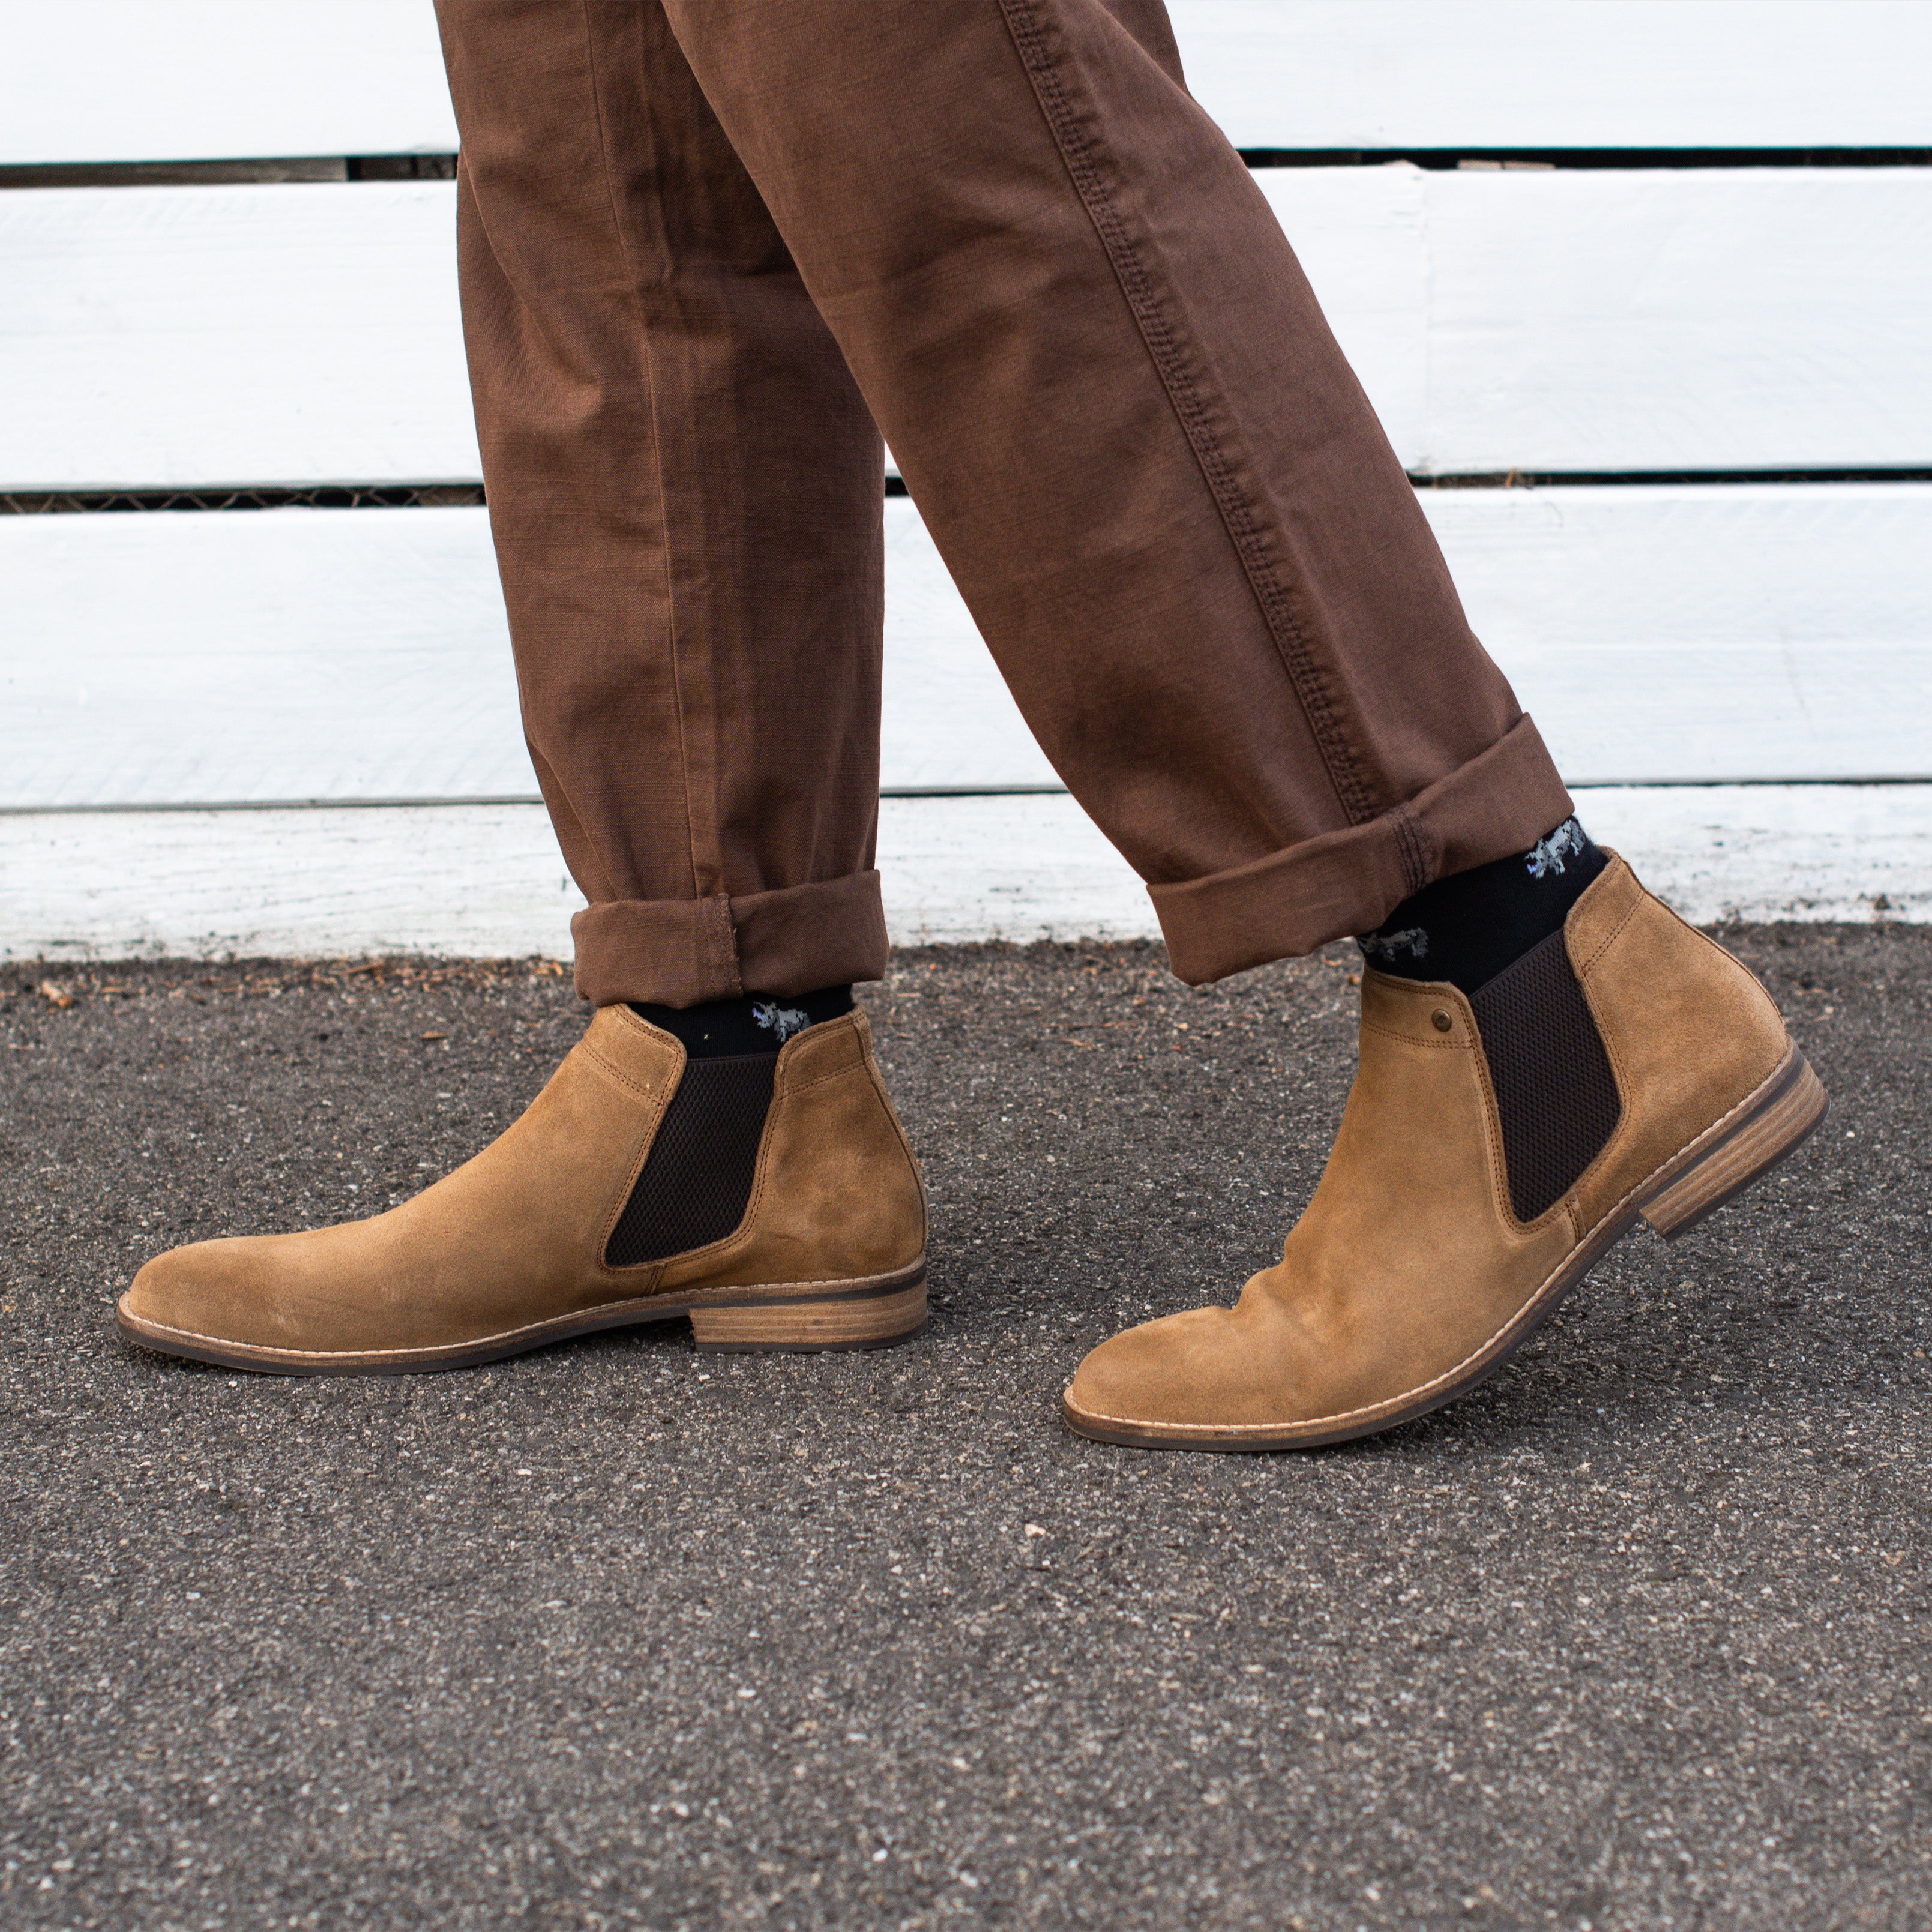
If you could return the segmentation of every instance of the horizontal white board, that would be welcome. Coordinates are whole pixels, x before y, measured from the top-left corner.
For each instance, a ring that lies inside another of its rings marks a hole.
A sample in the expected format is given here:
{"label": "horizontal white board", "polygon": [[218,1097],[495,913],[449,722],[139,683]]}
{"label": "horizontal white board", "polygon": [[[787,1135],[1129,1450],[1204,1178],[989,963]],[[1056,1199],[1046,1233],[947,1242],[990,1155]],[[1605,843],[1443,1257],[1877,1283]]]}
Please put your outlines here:
{"label": "horizontal white board", "polygon": [[[476,957],[569,956],[568,916],[583,903],[562,866],[541,807],[511,806],[0,816],[0,958],[93,959],[140,957],[356,956],[408,952]],[[1626,854],[1646,882],[1692,920],[1932,920],[1932,786],[1688,788],[1583,793],[1578,805],[1593,834]],[[1140,884],[1068,797],[1042,796],[884,800],[878,848],[890,929],[896,943],[1155,937],[1158,928]]]}
{"label": "horizontal white board", "polygon": [[476,480],[481,473],[462,348],[454,268],[454,184],[431,182],[178,188],[32,189],[0,193],[0,488],[141,487],[215,483]]}
{"label": "horizontal white board", "polygon": [[[1423,422],[1393,432],[1412,472],[1568,471],[1932,466],[1932,333],[1923,324],[1932,292],[1932,170],[1774,170],[1426,173],[1421,177],[1429,294],[1413,351],[1426,359]],[[1296,170],[1260,175],[1291,236],[1297,231]],[[1337,292],[1358,283],[1337,272]]]}
{"label": "horizontal white board", "polygon": [[[484,512],[400,509],[0,518],[0,808],[497,797],[532,794]],[[1421,494],[1474,622],[1574,782],[1932,776],[1932,484],[1430,490]],[[1051,784],[1054,776],[1022,724],[909,500],[886,502],[888,633],[882,771],[888,789]]]}
{"label": "horizontal white board", "polygon": [[[1442,172],[1397,166],[1267,170],[1258,174],[1407,466],[1418,472],[1737,470],[1932,465],[1932,169]],[[452,184],[418,183],[14,191],[0,200],[0,489],[100,488],[475,480],[478,472],[454,296]]]}
{"label": "horizontal white board", "polygon": [[1572,783],[1932,776],[1932,485],[1906,484],[1573,487],[1532,490],[1425,490],[1420,494],[1478,633],[1509,676]]}
{"label": "horizontal white board", "polygon": [[1238,146],[1251,148],[1673,148],[1932,146],[1932,10],[1917,0],[1168,0],[1191,90]]}
{"label": "horizontal white board", "polygon": [[[1268,148],[1859,146],[1932,145],[1925,74],[1932,62],[1932,23],[1921,0],[1170,0],[1190,88],[1238,146]],[[6,0],[0,11],[8,58],[0,67],[0,162],[80,162],[447,151],[456,141],[428,0],[202,0],[171,9],[143,0]]]}
{"label": "horizontal white board", "polygon": [[457,140],[430,0],[190,0],[184,5],[157,6],[152,0],[0,0],[0,163],[16,164],[280,158],[453,151]]}
{"label": "horizontal white board", "polygon": [[[534,795],[485,512],[423,508],[0,517],[0,808],[132,803],[493,797]],[[881,752],[889,787],[1054,784],[910,502],[886,504],[890,645]]]}

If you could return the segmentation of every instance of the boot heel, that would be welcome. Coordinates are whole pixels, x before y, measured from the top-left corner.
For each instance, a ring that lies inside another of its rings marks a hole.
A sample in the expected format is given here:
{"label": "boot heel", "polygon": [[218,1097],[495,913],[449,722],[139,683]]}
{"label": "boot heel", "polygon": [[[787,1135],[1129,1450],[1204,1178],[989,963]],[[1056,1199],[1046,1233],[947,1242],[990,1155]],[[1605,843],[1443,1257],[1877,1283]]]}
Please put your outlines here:
{"label": "boot heel", "polygon": [[1640,1210],[1643,1219],[1666,1240],[1673,1240],[1749,1186],[1800,1144],[1825,1118],[1828,1102],[1824,1088],[1809,1064],[1794,1047],[1786,1062],[1760,1090],[1748,1115],[1647,1201]]}
{"label": "boot heel", "polygon": [[800,1294],[760,1296],[754,1290],[740,1299],[706,1302],[688,1310],[694,1342],[704,1352],[794,1351],[812,1352],[881,1348],[910,1340],[924,1326],[928,1315],[926,1283],[922,1268],[910,1282],[902,1275],[890,1277],[878,1286],[813,1299]]}

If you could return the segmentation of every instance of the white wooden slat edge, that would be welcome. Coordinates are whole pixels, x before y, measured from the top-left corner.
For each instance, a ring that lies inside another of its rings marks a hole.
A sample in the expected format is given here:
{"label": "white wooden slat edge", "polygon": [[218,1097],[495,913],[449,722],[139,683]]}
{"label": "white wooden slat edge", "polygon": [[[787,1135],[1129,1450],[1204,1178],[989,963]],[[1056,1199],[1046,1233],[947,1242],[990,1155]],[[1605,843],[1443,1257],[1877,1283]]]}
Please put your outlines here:
{"label": "white wooden slat edge", "polygon": [[1537,719],[1560,766],[1574,783],[1932,776],[1932,484],[1575,486],[1534,490],[1424,490],[1420,496],[1456,579],[1473,624]]}
{"label": "white wooden slat edge", "polygon": [[460,335],[455,274],[454,184],[430,182],[14,190],[0,196],[0,488],[103,488],[230,484],[473,481],[481,474]]}
{"label": "white wooden slat edge", "polygon": [[[1932,62],[1932,24],[1915,0],[1174,0],[1171,10],[1192,91],[1239,146],[1286,148],[1914,146],[1932,143],[1924,74]],[[0,71],[0,163],[145,160],[448,150],[456,142],[429,0],[196,0],[192,7],[157,10],[148,0],[10,0],[1,12],[9,54]]]}
{"label": "white wooden slat edge", "polygon": [[[0,807],[520,796],[532,794],[484,512],[400,509],[0,518]],[[1477,628],[1515,682],[1566,772],[1577,782],[1932,776],[1932,484],[1435,489],[1421,493]],[[888,788],[1052,784],[1054,776],[1022,722],[909,500],[886,502],[888,636],[882,776]]]}
{"label": "white wooden slat edge", "polygon": [[0,11],[8,55],[0,66],[0,164],[29,164],[355,155],[454,150],[457,141],[430,0],[194,0],[187,6],[157,7],[149,0],[8,0]]}
{"label": "white wooden slat edge", "polygon": [[1932,102],[1923,81],[1932,63],[1932,9],[1891,0],[1168,0],[1191,90],[1238,147],[1330,149],[1886,147],[1932,145]]}
{"label": "white wooden slat edge", "polygon": [[[1260,176],[1406,464],[1418,471],[1841,468],[1932,464],[1932,352],[1917,320],[1932,308],[1932,169],[1447,174],[1396,167],[1264,170]],[[0,203],[0,488],[98,488],[474,480],[479,472],[455,302],[452,185],[425,183],[14,192]]]}
{"label": "white wooden slat edge", "polygon": [[[533,796],[485,512],[416,508],[0,518],[0,806]],[[1029,736],[909,501],[886,505],[891,645],[881,742],[887,784],[1053,784],[1054,776]]]}
{"label": "white wooden slat edge", "polygon": [[1426,427],[1406,464],[1412,471],[1734,470],[1932,464],[1932,358],[1919,277],[1932,280],[1932,170],[1817,170],[1426,175],[1424,184],[1430,256]]}
{"label": "white wooden slat edge", "polygon": [[[139,957],[352,956],[400,952],[478,957],[569,956],[568,915],[582,903],[559,860],[541,807],[515,806],[0,816],[0,958],[97,959]],[[1903,787],[1701,788],[1584,793],[1579,806],[1594,835],[1624,852],[1648,883],[1693,920],[1932,920],[1932,785]],[[884,800],[879,846],[890,927],[896,943],[1154,937],[1157,928],[1140,884],[1069,798],[1052,796]]]}

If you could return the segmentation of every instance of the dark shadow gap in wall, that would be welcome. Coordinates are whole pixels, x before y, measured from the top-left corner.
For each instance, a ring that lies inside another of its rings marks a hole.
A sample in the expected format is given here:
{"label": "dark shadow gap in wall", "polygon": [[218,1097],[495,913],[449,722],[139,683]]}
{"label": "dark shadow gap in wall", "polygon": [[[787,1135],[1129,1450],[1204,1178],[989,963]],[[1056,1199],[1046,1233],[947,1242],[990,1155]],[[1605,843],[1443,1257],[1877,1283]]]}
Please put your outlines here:
{"label": "dark shadow gap in wall", "polygon": [[[0,805],[0,818],[72,818],[121,814],[238,813],[300,811],[344,811],[517,807],[542,808],[541,795],[532,793],[466,796],[395,796],[365,797],[111,802],[74,805]],[[1599,776],[1565,776],[1564,783],[1574,790],[1706,790],[1720,788],[1779,789],[1820,788],[1885,789],[1932,784],[1932,768],[1918,773],[1897,775],[1751,776],[1630,778]],[[904,800],[1069,796],[1065,787],[1055,783],[987,783],[950,786],[881,786],[880,799]]]}
{"label": "dark shadow gap in wall", "polygon": [[300,157],[154,161],[14,164],[0,166],[0,188],[94,188],[346,182],[453,178],[456,155],[447,153],[350,157]]}
{"label": "dark shadow gap in wall", "polygon": [[[0,494],[0,515],[255,511],[294,507],[326,508],[484,507],[488,499],[482,484],[436,482],[278,487],[245,486],[100,490],[27,490]],[[1917,484],[1932,483],[1932,467],[1721,471],[1504,472],[1446,474],[1411,473],[1409,480],[1419,490],[1538,488],[1769,484]],[[910,494],[900,476],[884,478],[884,495],[890,500]]]}
{"label": "dark shadow gap in wall", "polygon": [[1510,471],[1474,472],[1410,472],[1409,479],[1418,489],[1486,489],[1610,486],[1638,488],[1676,485],[1910,484],[1932,482],[1932,467],[1898,466],[1891,467],[1721,470]]}
{"label": "dark shadow gap in wall", "polygon": [[1478,170],[1668,170],[1775,168],[1912,167],[1932,165],[1932,147],[1682,148],[1477,148],[1321,149],[1255,148],[1239,150],[1250,168],[1360,166],[1406,163],[1430,171]]}
{"label": "dark shadow gap in wall", "polygon": [[26,491],[0,494],[0,515],[260,510],[292,507],[331,508],[481,507],[487,500],[481,483],[335,484],[298,488],[212,487],[191,489]]}
{"label": "dark shadow gap in wall", "polygon": [[[1483,148],[1246,148],[1238,151],[1250,169],[1370,166],[1405,162],[1428,170],[1673,170],[1722,169],[1918,167],[1932,165],[1932,147]],[[453,178],[458,157],[443,152],[424,154],[19,164],[0,166],[0,189],[385,182]]]}

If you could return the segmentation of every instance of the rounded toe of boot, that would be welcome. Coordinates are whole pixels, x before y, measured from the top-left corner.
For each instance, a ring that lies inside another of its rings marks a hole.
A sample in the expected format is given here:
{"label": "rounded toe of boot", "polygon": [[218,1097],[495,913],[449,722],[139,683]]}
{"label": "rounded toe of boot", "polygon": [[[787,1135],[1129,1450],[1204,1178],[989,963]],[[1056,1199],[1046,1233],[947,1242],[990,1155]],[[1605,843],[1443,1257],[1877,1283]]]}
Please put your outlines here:
{"label": "rounded toe of boot", "polygon": [[1198,1308],[1157,1319],[1114,1335],[1085,1356],[1062,1396],[1063,1416],[1074,1432],[1095,1439],[1137,1446],[1244,1447],[1237,1439],[1259,1427],[1279,1426],[1294,1418],[1296,1378],[1278,1338],[1256,1332],[1269,1324],[1252,1294],[1244,1294],[1241,1306]]}
{"label": "rounded toe of boot", "polygon": [[116,1304],[117,1324],[131,1340],[192,1358],[226,1344],[272,1348],[279,1340],[266,1318],[275,1298],[266,1292],[272,1238],[231,1238],[196,1243],[165,1252],[142,1265]]}

